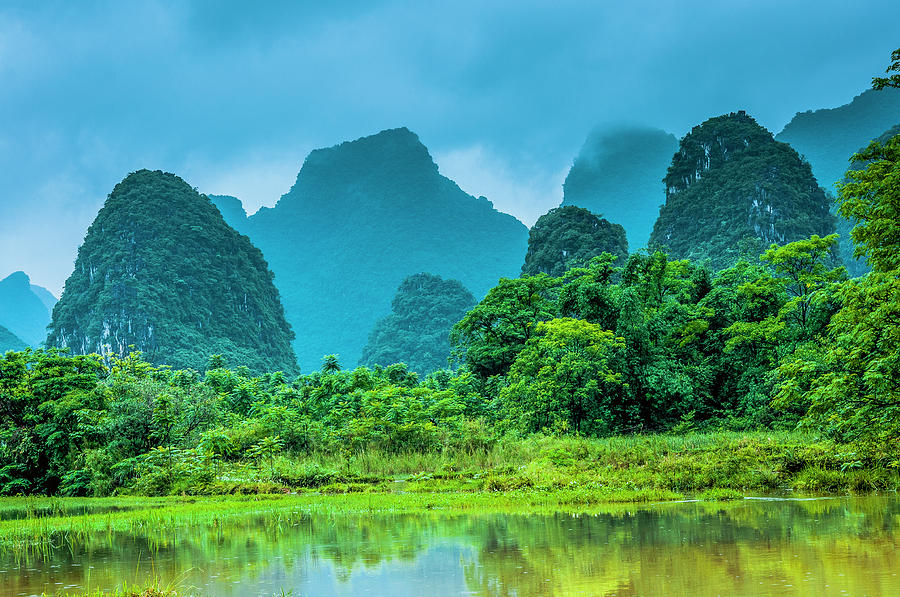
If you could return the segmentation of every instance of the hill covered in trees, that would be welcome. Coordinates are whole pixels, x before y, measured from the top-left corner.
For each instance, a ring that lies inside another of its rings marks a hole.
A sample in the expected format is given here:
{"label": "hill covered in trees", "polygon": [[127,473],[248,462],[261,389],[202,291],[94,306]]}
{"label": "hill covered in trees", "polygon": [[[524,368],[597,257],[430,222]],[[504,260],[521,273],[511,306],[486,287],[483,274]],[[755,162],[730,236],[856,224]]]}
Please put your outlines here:
{"label": "hill covered in trees", "polygon": [[713,269],[718,270],[735,263],[742,254],[756,253],[773,243],[784,244],[814,235],[827,236],[835,231],[835,223],[824,190],[819,187],[808,165],[791,146],[774,140],[773,135],[743,111],[709,119],[695,128],[682,139],[665,177],[666,203],[661,209],[651,237],[651,245],[667,248],[673,258],[710,259]]}
{"label": "hill covered in trees", "polygon": [[447,367],[451,349],[449,337],[451,329],[475,304],[475,297],[457,280],[447,279],[426,273],[420,273],[408,277],[401,283],[392,301],[392,312],[376,323],[363,350],[360,365],[371,367],[405,363],[411,371],[423,374]]}
{"label": "hill covered in trees", "polygon": [[569,205],[551,209],[548,213],[541,216],[529,231],[528,248],[522,268],[522,275],[534,275],[542,273],[552,276],[560,276],[571,267],[584,266],[594,257],[606,252],[618,257],[621,264],[628,255],[628,245],[624,228],[592,213],[588,210],[580,207]]}
{"label": "hill covered in trees", "polygon": [[849,157],[900,122],[900,89],[885,89],[880,91],[868,90],[857,96],[849,103],[838,107],[798,113],[775,138],[779,141],[788,143],[807,159],[817,180],[831,195],[835,194],[834,184],[842,180],[850,165]]}
{"label": "hill covered in trees", "polygon": [[343,364],[358,362],[369,332],[380,317],[389,312],[395,291],[406,277],[423,271],[458,280],[480,297],[502,277],[518,275],[527,242],[527,228],[512,216],[496,211],[488,200],[467,195],[454,182],[441,175],[427,149],[413,133],[403,127],[309,153],[292,189],[272,208],[264,208],[236,227],[244,230],[263,251],[276,276],[287,316],[297,334],[294,346],[303,370],[317,369],[324,355],[338,353]]}
{"label": "hill covered in trees", "polygon": [[569,171],[563,186],[564,194],[562,205],[574,205],[585,208],[623,226],[632,249],[646,247],[662,201],[664,186],[662,180],[674,154],[679,147],[676,136],[661,130],[647,127],[623,127],[592,132],[584,144]]}
{"label": "hill covered in trees", "polygon": [[[788,143],[808,160],[819,183],[832,197],[836,192],[835,184],[844,180],[847,169],[857,166],[850,164],[849,157],[867,146],[871,140],[876,139],[883,143],[900,132],[900,89],[889,88],[880,91],[868,90],[857,96],[849,103],[835,108],[815,110],[797,114],[775,138]],[[853,223],[846,220],[839,220],[838,225],[840,254],[851,275],[858,276],[868,271],[866,264],[853,258],[854,247],[850,235]]]}
{"label": "hill covered in trees", "polygon": [[0,325],[0,355],[10,350],[17,351],[22,350],[26,347],[25,343],[6,328]]}
{"label": "hill covered in trees", "polygon": [[269,270],[261,252],[226,223],[207,197],[199,194],[180,177],[159,171],[139,170],[117,184],[87,232],[62,297],[54,309],[48,346],[70,348],[76,355],[105,351],[107,347],[118,356],[137,349],[152,363],[204,370],[211,354],[222,354],[227,361],[258,370],[295,372],[296,364],[290,342],[293,338]]}
{"label": "hill covered in trees", "polygon": [[17,271],[0,281],[0,324],[27,345],[38,347],[44,342],[47,336],[47,326],[50,322],[51,311],[57,299],[45,288],[31,284],[29,277],[23,271]]}

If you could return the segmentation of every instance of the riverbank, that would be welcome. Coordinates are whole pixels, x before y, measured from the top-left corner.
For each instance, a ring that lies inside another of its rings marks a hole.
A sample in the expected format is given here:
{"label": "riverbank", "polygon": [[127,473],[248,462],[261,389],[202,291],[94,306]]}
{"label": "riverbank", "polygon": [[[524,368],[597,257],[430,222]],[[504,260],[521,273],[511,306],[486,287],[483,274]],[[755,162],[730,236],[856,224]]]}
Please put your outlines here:
{"label": "riverbank", "polygon": [[490,450],[456,453],[392,455],[372,452],[353,455],[322,454],[296,460],[282,457],[257,468],[239,464],[221,467],[218,478],[182,489],[179,495],[154,497],[127,495],[105,498],[47,498],[25,497],[0,499],[0,548],[25,552],[98,532],[131,531],[136,528],[166,529],[215,526],[227,518],[261,514],[278,523],[303,514],[419,513],[431,510],[535,512],[570,511],[606,504],[628,504],[689,499],[724,500],[762,494],[800,492],[832,493],[894,491],[900,488],[898,470],[855,447],[797,433],[711,433],[707,434],[628,436],[599,439],[534,435],[525,439],[500,441]]}
{"label": "riverbank", "polygon": [[[173,495],[209,495],[267,493],[317,492],[327,494],[401,491],[405,493],[483,492],[583,490],[611,495],[650,492],[650,499],[661,499],[661,493],[701,492],[710,490],[767,491],[787,490],[826,492],[896,490],[900,485],[897,465],[899,454],[875,453],[862,447],[795,432],[719,432],[678,435],[633,435],[597,439],[536,434],[526,438],[506,437],[478,449],[406,453],[394,453],[371,450],[358,453],[316,453],[294,457],[281,455],[267,461],[219,463],[204,477],[181,469],[177,461],[167,467],[163,461],[153,474],[176,479],[166,486]],[[152,495],[153,482],[139,479],[130,494]]]}

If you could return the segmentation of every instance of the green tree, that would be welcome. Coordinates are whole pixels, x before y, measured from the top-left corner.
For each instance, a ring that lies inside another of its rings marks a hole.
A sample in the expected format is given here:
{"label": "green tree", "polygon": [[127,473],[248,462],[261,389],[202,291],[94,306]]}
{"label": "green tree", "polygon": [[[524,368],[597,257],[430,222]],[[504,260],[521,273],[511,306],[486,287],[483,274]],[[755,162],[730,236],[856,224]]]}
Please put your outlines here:
{"label": "green tree", "polygon": [[451,337],[457,358],[462,358],[471,371],[483,378],[505,374],[526,342],[534,333],[538,323],[553,318],[555,311],[555,291],[559,281],[541,274],[536,276],[526,276],[516,279],[501,279],[498,284],[488,292],[487,296],[472,309],[452,328]]}
{"label": "green tree", "polygon": [[537,323],[536,334],[529,339],[511,367],[508,378],[510,384],[501,391],[500,398],[510,412],[516,413],[526,430],[535,431],[545,428],[561,428],[587,434],[607,433],[619,429],[629,422],[622,404],[614,403],[619,392],[610,392],[611,387],[621,385],[621,376],[610,369],[609,360],[611,352],[623,346],[623,341],[598,325],[576,319],[563,318]]}
{"label": "green tree", "polygon": [[782,382],[778,396],[779,405],[809,404],[808,421],[836,434],[872,442],[884,449],[884,457],[898,463],[896,447],[900,442],[900,295],[900,230],[897,223],[900,212],[900,137],[895,137],[883,145],[875,142],[852,160],[867,162],[866,169],[848,172],[846,183],[840,186],[840,214],[857,220],[852,236],[857,243],[856,253],[866,257],[873,270],[867,276],[845,282],[840,291],[842,307],[829,324],[827,338],[818,345],[797,352],[779,368]]}
{"label": "green tree", "polygon": [[890,76],[886,77],[873,77],[872,83],[873,89],[880,90],[890,87],[896,88],[900,88],[900,48],[892,52],[891,58],[892,62],[885,71]]}
{"label": "green tree", "polygon": [[842,267],[833,267],[838,243],[838,234],[822,238],[816,236],[782,246],[774,245],[759,258],[770,266],[771,273],[766,273],[756,280],[740,286],[739,294],[746,301],[776,301],[781,303],[777,311],[760,320],[738,320],[725,331],[731,335],[725,350],[733,350],[738,344],[751,343],[780,349],[771,353],[775,360],[794,349],[797,343],[807,341],[823,331],[831,316],[838,309],[834,294],[834,285],[846,279],[846,270]]}
{"label": "green tree", "polygon": [[283,451],[284,443],[278,435],[274,436],[268,436],[263,438],[248,450],[247,455],[256,460],[259,465],[264,461],[268,463],[270,478],[274,478],[275,473],[274,466],[275,457]]}

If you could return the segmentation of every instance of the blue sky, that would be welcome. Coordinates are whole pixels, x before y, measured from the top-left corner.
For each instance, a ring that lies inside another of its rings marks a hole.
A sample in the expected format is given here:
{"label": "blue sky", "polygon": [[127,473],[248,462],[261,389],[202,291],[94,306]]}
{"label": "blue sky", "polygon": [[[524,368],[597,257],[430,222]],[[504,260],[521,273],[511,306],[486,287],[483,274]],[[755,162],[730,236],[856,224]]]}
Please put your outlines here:
{"label": "blue sky", "polygon": [[886,67],[891,51],[900,45],[900,3],[767,0],[706,2],[478,2],[463,0],[450,3],[412,2],[279,3],[215,2],[7,2],[0,4],[0,277],[21,268],[58,295],[86,230],[111,188],[129,172],[144,167],[175,172],[204,192],[239,195],[250,211],[274,203],[291,185],[308,151],[402,125],[414,130],[430,149],[442,172],[471,194],[484,195],[528,224],[561,200],[561,182],[581,144],[593,127],[623,122],[654,125],[679,135],[709,117],[741,108],[776,133],[798,111],[845,104]]}

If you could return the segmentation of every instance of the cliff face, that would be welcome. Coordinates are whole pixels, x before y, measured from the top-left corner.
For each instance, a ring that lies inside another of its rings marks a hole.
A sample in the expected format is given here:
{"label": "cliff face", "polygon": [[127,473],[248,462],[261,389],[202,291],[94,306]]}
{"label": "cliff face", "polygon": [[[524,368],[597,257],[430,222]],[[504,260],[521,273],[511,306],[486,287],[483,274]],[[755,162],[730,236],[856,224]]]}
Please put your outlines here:
{"label": "cliff face", "polygon": [[232,365],[246,365],[255,371],[274,370],[295,371],[296,365],[290,342],[293,337],[263,255],[249,241],[226,224],[210,200],[173,174],[143,170],[131,174],[115,187],[87,233],[59,303],[54,308],[48,345],[69,348],[76,353],[111,351],[122,356],[134,348],[156,363],[204,369],[210,354],[223,354]]}
{"label": "cliff face", "polygon": [[247,220],[247,232],[264,253],[274,271],[288,317],[296,333],[295,347],[303,370],[318,369],[323,355],[337,353],[344,365],[356,363],[377,319],[389,311],[394,292],[406,277],[423,271],[459,280],[477,296],[482,296],[503,276],[517,276],[527,241],[527,228],[512,216],[496,211],[487,199],[472,197],[439,173],[438,168],[416,135],[406,129],[395,129],[309,153],[292,189],[272,208],[263,208]]}
{"label": "cliff face", "polygon": [[31,284],[29,278],[24,272],[18,271],[0,281],[0,324],[21,341],[33,347],[38,347],[44,342],[47,336],[47,326],[50,322],[50,311],[57,300],[46,289]]}
{"label": "cliff face", "polygon": [[817,234],[823,236],[835,232],[835,221],[829,210],[829,201],[813,176],[809,166],[790,145],[775,141],[771,134],[742,111],[710,119],[695,128],[682,139],[664,180],[666,203],[661,209],[651,237],[651,245],[665,247],[674,258],[709,259],[714,270],[726,267],[736,261],[742,253],[753,254],[772,243],[782,244]]}
{"label": "cliff face", "polygon": [[653,128],[629,127],[594,132],[590,135],[575,160],[565,180],[562,206],[573,205],[585,208],[623,226],[630,246],[634,249],[646,246],[662,202],[663,178],[674,154],[678,148],[678,141],[674,135]]}

